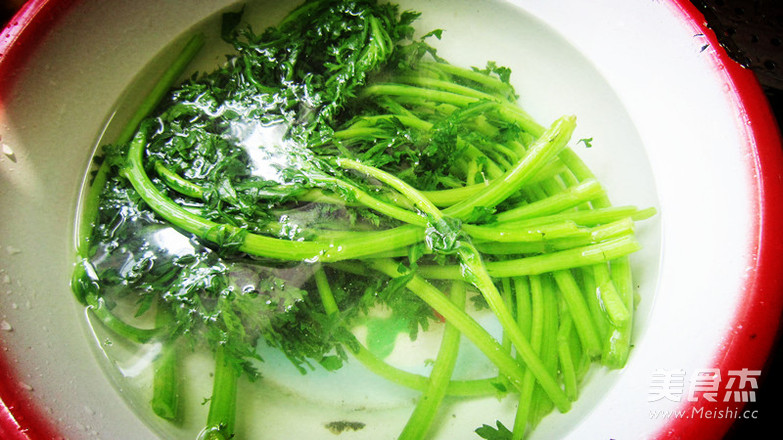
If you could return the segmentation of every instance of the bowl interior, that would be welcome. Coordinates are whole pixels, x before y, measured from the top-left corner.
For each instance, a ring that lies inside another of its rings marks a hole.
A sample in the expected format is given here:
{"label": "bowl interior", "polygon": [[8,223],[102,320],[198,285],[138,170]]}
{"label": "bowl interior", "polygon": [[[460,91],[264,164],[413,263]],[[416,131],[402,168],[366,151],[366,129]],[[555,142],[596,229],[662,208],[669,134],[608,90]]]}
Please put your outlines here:
{"label": "bowl interior", "polygon": [[[143,438],[153,432],[172,437],[193,438],[207,409],[201,402],[210,395],[211,360],[195,355],[186,362],[187,375],[206,379],[192,383],[185,393],[189,420],[177,428],[160,422],[147,410],[149,371],[137,368],[145,353],[129,353],[116,343],[107,349],[108,333],[91,323],[71,295],[68,283],[74,256],[73,240],[80,188],[94,148],[114,137],[154,77],[193,31],[205,31],[210,42],[194,63],[194,70],[211,70],[230,49],[217,38],[222,7],[238,8],[230,2],[200,4],[188,11],[159,6],[156,2],[141,2],[133,7],[108,10],[108,6],[86,4],[78,6],[34,57],[17,83],[2,120],[2,141],[12,153],[0,159],[0,221],[4,226],[0,236],[4,320],[14,328],[6,341],[18,371],[51,413],[67,438],[83,438],[94,432],[111,438],[132,432]],[[584,55],[559,33],[518,6],[499,1],[482,3],[464,1],[400,2],[404,8],[422,11],[417,30],[444,29],[442,41],[432,42],[440,55],[456,65],[482,67],[490,60],[509,67],[522,106],[545,126],[561,115],[575,114],[579,124],[572,145],[604,185],[614,205],[659,206],[658,189],[646,146],[625,106],[609,82]],[[264,381],[243,385],[239,432],[249,438],[333,438],[323,425],[329,421],[360,419],[367,427],[359,433],[344,432],[345,437],[372,435],[374,439],[393,436],[408,414],[415,394],[395,388],[352,367],[335,375],[313,373],[303,378],[284,360],[268,356]],[[662,238],[659,217],[640,223],[638,234],[645,248],[631,257],[641,300],[636,317],[636,338],[645,334],[658,283]],[[448,416],[443,417],[437,438],[453,438],[488,423],[513,420],[514,402],[489,399],[448,402]],[[602,400],[624,372],[596,369],[590,374],[576,407],[568,415],[551,415],[534,437],[565,437]],[[244,15],[256,30],[279,21],[288,6],[260,1],[249,4]],[[115,360],[110,362],[99,348],[114,351]],[[575,140],[592,138],[591,148]],[[134,40],[134,49],[122,45]],[[166,29],[146,35],[152,29]]]}

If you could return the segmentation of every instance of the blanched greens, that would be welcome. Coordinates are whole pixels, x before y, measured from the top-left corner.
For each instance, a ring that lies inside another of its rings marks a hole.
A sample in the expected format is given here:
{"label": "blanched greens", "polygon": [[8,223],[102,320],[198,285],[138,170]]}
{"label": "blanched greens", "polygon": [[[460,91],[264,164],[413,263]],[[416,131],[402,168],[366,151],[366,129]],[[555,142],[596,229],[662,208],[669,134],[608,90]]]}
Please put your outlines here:
{"label": "blanched greens", "polygon": [[[78,299],[115,334],[135,343],[159,342],[163,348],[154,363],[152,408],[161,418],[179,420],[178,364],[189,350],[208,349],[215,357],[214,385],[202,438],[230,438],[235,432],[237,378],[264,376],[258,341],[280,350],[303,373],[315,368],[335,370],[354,360],[388,380],[423,392],[407,424],[400,427],[400,439],[426,439],[445,396],[469,397],[498,394],[520,401],[513,430],[486,425],[476,431],[483,438],[521,438],[551,409],[567,411],[578,395],[578,385],[592,362],[619,369],[628,357],[635,303],[628,255],[640,248],[633,225],[655,211],[611,206],[600,184],[568,145],[577,120],[569,115],[543,127],[518,106],[508,70],[491,62],[484,68],[462,68],[441,59],[428,41],[440,37],[440,30],[415,38],[412,25],[418,14],[368,0],[315,0],[298,6],[279,24],[258,34],[241,22],[241,13],[225,14],[222,35],[236,50],[222,67],[169,87],[200,44],[194,38],[116,143],[105,146],[87,201],[72,287]],[[350,330],[375,308],[384,307],[404,323],[411,338],[445,320],[446,329],[429,377],[411,373],[388,364],[362,344]],[[452,380],[461,337],[469,339],[497,368],[497,378]],[[490,309],[502,327],[504,337],[498,341],[469,314],[470,306]],[[155,323],[150,328],[129,324],[139,318]]]}

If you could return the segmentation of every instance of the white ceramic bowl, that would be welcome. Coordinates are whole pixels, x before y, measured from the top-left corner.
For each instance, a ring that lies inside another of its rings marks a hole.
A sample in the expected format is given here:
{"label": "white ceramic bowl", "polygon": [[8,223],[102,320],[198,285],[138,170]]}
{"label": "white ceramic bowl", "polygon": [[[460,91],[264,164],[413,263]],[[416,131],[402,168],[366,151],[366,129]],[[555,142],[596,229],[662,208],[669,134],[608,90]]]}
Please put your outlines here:
{"label": "white ceramic bowl", "polygon": [[[624,370],[593,372],[572,412],[547,417],[533,438],[696,438],[718,438],[738,415],[724,410],[741,409],[741,395],[725,394],[730,390],[753,391],[753,382],[730,385],[729,378],[746,368],[752,378],[767,356],[783,305],[783,243],[776,233],[782,227],[783,211],[773,200],[782,195],[780,136],[754,76],[729,59],[688,1],[530,0],[476,2],[459,1],[400,2],[424,13],[418,27],[446,29],[439,53],[456,64],[482,66],[490,59],[510,67],[524,107],[544,124],[563,114],[576,114],[580,125],[574,139],[593,137],[593,148],[578,150],[606,187],[614,203],[656,207],[660,213],[638,229],[645,249],[632,257],[641,295],[632,354]],[[107,379],[82,315],[67,286],[73,261],[73,225],[81,182],[90,156],[108,121],[126,116],[116,105],[129,88],[145,86],[144,79],[174,54],[172,49],[195,27],[203,27],[235,1],[131,2],[31,0],[0,35],[0,346],[0,437],[7,439],[69,438],[144,439],[156,436],[122,397],[121,384]],[[488,406],[470,405],[453,410],[465,433],[505,415]],[[700,392],[691,396],[691,386],[700,386],[698,373],[709,368],[722,374],[717,393],[716,403]],[[282,17],[282,8],[252,4],[247,11],[262,27]],[[226,48],[215,44],[202,54],[195,65],[204,69],[217,64]],[[394,438],[393,429],[381,430],[376,438]],[[661,379],[667,379],[668,395],[661,395]]]}

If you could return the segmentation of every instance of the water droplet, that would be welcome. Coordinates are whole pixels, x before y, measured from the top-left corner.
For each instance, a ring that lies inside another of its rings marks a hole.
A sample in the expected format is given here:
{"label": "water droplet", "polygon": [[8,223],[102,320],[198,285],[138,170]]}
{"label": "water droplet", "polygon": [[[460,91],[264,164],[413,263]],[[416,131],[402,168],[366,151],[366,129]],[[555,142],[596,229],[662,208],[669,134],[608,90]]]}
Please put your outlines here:
{"label": "water droplet", "polygon": [[5,156],[9,158],[12,162],[16,162],[16,158],[15,154],[9,145],[3,143],[1,148],[0,149]]}

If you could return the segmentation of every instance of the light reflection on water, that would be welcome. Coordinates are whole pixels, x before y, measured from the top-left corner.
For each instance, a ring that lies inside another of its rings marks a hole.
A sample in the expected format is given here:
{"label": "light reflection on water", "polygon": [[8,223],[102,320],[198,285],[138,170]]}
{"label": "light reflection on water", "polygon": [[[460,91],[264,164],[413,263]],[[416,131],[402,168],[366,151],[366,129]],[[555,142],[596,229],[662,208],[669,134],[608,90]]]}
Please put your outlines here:
{"label": "light reflection on water", "polygon": [[196,250],[189,238],[173,228],[169,227],[165,227],[157,230],[151,234],[150,241],[160,249],[165,251],[169,254],[175,256],[181,256],[195,254]]}
{"label": "light reflection on water", "polygon": [[241,122],[234,122],[229,130],[229,136],[237,140],[238,145],[246,151],[250,162],[251,174],[262,179],[283,184],[288,183],[284,171],[285,169],[302,169],[306,162],[308,155],[305,148],[286,138],[288,127],[283,123],[266,123],[256,120],[248,120]]}

